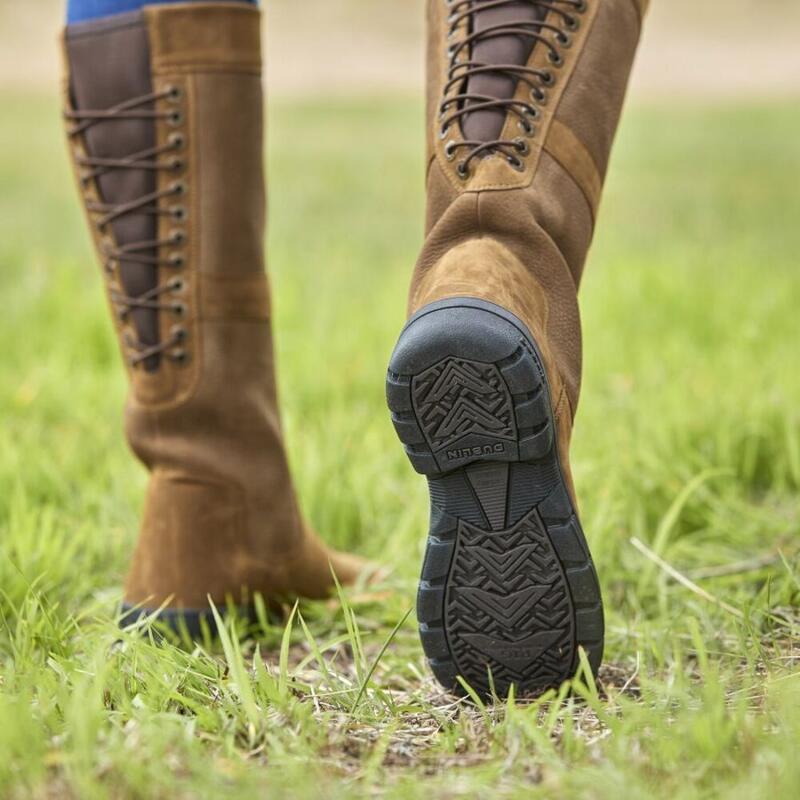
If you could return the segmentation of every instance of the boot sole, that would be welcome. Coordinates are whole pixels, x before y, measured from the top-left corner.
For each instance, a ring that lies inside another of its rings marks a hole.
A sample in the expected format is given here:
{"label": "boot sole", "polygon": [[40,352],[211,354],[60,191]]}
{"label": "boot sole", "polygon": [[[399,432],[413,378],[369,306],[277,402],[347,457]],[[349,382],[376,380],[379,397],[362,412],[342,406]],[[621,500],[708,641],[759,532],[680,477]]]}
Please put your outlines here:
{"label": "boot sole", "polygon": [[[217,636],[218,630],[217,623],[210,608],[206,609],[151,609],[123,604],[121,610],[121,615],[118,626],[123,629],[128,628],[146,618],[153,618],[157,626],[162,626],[180,636],[187,635],[192,641],[202,641],[205,635]],[[255,610],[249,606],[235,609],[236,615],[252,622],[256,620]],[[222,607],[217,610],[223,622],[228,615],[229,611],[226,607]]]}
{"label": "boot sole", "polygon": [[599,583],[579,520],[569,495],[560,464],[548,382],[536,343],[524,324],[501,306],[470,298],[456,298],[427,305],[409,320],[391,357],[387,380],[387,399],[395,429],[415,470],[428,478],[431,505],[430,526],[416,604],[421,641],[434,675],[446,689],[464,693],[459,677],[483,697],[505,697],[513,684],[518,695],[538,694],[575,676],[581,646],[595,674],[603,653],[604,621]]}

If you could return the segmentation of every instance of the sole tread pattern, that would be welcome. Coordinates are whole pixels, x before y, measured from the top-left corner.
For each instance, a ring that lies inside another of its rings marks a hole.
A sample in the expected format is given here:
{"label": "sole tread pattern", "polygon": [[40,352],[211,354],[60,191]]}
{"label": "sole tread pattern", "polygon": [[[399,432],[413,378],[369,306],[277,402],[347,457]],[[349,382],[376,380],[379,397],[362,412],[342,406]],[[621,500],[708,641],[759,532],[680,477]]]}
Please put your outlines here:
{"label": "sole tread pattern", "polygon": [[537,347],[521,322],[503,309],[481,301],[462,299],[429,305],[408,322],[395,349],[387,379],[387,398],[395,428],[413,466],[428,477],[431,501],[431,524],[418,594],[418,618],[422,643],[434,674],[446,688],[458,690],[458,675],[482,695],[506,695],[512,683],[520,694],[535,694],[571,678],[578,664],[578,646],[585,648],[593,669],[598,669],[603,647],[603,615],[599,586],[585,539],[565,485],[559,462],[549,388]]}

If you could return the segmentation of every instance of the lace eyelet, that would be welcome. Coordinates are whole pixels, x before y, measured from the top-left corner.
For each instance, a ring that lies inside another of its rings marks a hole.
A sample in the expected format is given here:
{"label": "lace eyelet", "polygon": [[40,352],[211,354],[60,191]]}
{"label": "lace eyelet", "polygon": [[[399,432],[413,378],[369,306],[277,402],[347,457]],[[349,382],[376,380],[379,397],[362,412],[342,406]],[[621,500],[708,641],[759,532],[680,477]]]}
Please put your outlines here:
{"label": "lace eyelet", "polygon": [[185,182],[178,181],[173,183],[170,187],[170,192],[174,195],[181,196],[185,194],[187,190]]}
{"label": "lace eyelet", "polygon": [[185,260],[184,256],[178,253],[173,253],[169,258],[169,266],[175,269],[181,269],[185,264]]}
{"label": "lace eyelet", "polygon": [[186,339],[188,334],[185,328],[181,326],[174,326],[171,331],[171,337],[174,343],[177,344],[184,342]]}
{"label": "lace eyelet", "polygon": [[580,27],[580,20],[573,16],[568,16],[565,20],[565,26],[568,30],[572,32],[576,32]]}
{"label": "lace eyelet", "polygon": [[582,14],[586,12],[588,8],[588,4],[586,0],[577,0],[574,11],[577,13]]}
{"label": "lace eyelet", "polygon": [[551,87],[555,84],[556,80],[554,75],[551,71],[546,71],[540,75],[540,81],[544,86]]}
{"label": "lace eyelet", "polygon": [[180,278],[176,278],[170,282],[169,287],[170,291],[174,293],[178,293],[183,291],[185,287],[185,282]]}
{"label": "lace eyelet", "polygon": [[187,309],[185,304],[181,303],[176,303],[172,305],[171,310],[174,315],[178,317],[184,317],[186,313]]}
{"label": "lace eyelet", "polygon": [[519,172],[523,172],[525,168],[525,164],[523,160],[515,156],[507,156],[506,158],[507,162],[515,171]]}
{"label": "lace eyelet", "polygon": [[175,221],[185,221],[188,216],[188,212],[184,206],[173,206],[170,210],[170,214]]}
{"label": "lace eyelet", "polygon": [[173,102],[179,102],[183,97],[183,91],[180,86],[172,85],[167,88],[167,92],[169,100]]}
{"label": "lace eyelet", "polygon": [[562,32],[557,33],[555,38],[560,46],[565,49],[569,49],[572,45],[572,37],[566,33]]}
{"label": "lace eyelet", "polygon": [[469,178],[470,173],[468,165],[462,161],[457,166],[456,172],[461,179],[465,180]]}
{"label": "lace eyelet", "polygon": [[448,133],[449,129],[449,125],[445,126],[442,126],[439,131],[440,139],[443,140],[445,139]]}
{"label": "lace eyelet", "polygon": [[176,111],[171,112],[167,118],[168,123],[173,126],[176,127],[182,124],[184,119],[182,112],[178,110],[174,110]]}
{"label": "lace eyelet", "polygon": [[177,172],[182,170],[184,166],[183,160],[179,158],[174,158],[170,163],[170,171]]}
{"label": "lace eyelet", "polygon": [[179,133],[172,133],[168,138],[168,143],[173,149],[177,150],[182,149],[185,143],[185,138],[183,134]]}
{"label": "lace eyelet", "polygon": [[530,93],[530,97],[533,101],[538,103],[540,105],[546,105],[547,101],[547,93],[538,87],[534,87]]}
{"label": "lace eyelet", "polygon": [[173,230],[169,235],[169,242],[174,245],[179,245],[184,243],[186,239],[186,236],[184,232],[180,230]]}
{"label": "lace eyelet", "polygon": [[528,143],[525,139],[521,138],[514,139],[514,144],[521,157],[527,156],[530,152],[530,147]]}
{"label": "lace eyelet", "polygon": [[530,138],[534,137],[536,133],[536,127],[530,123],[525,120],[521,120],[517,123],[519,128],[523,133],[524,135]]}
{"label": "lace eyelet", "polygon": [[444,151],[447,161],[452,161],[455,159],[456,151],[456,143],[454,140],[450,140],[445,146]]}
{"label": "lace eyelet", "polygon": [[563,65],[564,61],[563,57],[556,51],[551,50],[548,54],[548,59],[551,64],[556,67],[560,67]]}
{"label": "lace eyelet", "polygon": [[171,352],[169,358],[174,362],[180,365],[185,365],[188,361],[188,354],[186,350],[179,348]]}

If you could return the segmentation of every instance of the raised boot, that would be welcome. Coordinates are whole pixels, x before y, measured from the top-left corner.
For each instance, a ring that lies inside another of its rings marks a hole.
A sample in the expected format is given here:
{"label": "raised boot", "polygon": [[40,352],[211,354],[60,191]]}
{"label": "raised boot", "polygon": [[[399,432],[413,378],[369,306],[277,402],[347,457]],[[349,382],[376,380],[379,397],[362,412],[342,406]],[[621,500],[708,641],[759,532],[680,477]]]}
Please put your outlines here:
{"label": "raised boot", "polygon": [[434,673],[446,688],[457,688],[459,676],[482,694],[535,693],[574,676],[582,647],[594,671],[602,659],[604,628],[600,589],[579,518],[569,464],[569,442],[580,386],[581,342],[577,289],[593,230],[602,185],[645,10],[645,0],[429,0],[427,238],[411,282],[409,315],[389,366],[387,396],[395,428],[415,469],[428,477],[431,500],[430,530],[417,601],[421,639]]}
{"label": "raised boot", "polygon": [[150,610],[165,606],[164,619],[184,618],[191,631],[208,612],[209,602],[247,604],[257,592],[270,599],[287,596],[322,597],[332,588],[332,569],[343,583],[353,581],[362,567],[360,560],[328,550],[305,523],[298,508],[284,450],[276,394],[268,285],[264,270],[264,210],[260,13],[251,5],[233,3],[150,5],[144,11],[68,27],[65,35],[67,123],[70,146],[87,215],[108,288],[108,296],[130,381],[126,428],[130,445],[151,474],[139,541],[125,587],[125,602],[130,608]]}

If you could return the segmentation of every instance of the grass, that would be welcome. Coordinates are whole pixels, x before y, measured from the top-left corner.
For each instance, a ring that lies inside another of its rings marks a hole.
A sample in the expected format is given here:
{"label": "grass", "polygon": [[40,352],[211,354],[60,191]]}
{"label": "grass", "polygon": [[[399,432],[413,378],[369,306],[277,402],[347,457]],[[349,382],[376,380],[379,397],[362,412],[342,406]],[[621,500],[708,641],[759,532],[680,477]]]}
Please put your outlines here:
{"label": "grass", "polygon": [[4,94],[0,143],[0,415],[0,796],[5,798],[204,797],[624,797],[628,798],[793,797],[800,779],[800,612],[800,378],[797,331],[800,153],[797,105],[631,107],[621,133],[582,293],[586,369],[573,456],[578,489],[607,604],[607,663],[595,686],[486,707],[449,699],[428,678],[411,614],[426,523],[426,491],[397,446],[382,400],[384,367],[403,318],[405,291],[420,239],[422,214],[421,107],[409,99],[278,105],[270,116],[271,268],[275,290],[281,387],[293,465],[305,510],[330,541],[377,558],[391,569],[384,585],[286,611],[286,625],[263,621],[249,636],[231,628],[221,640],[190,648],[115,629],[115,614],[146,477],[123,446],[121,412],[125,388],[97,274],[67,171],[54,99]]}

